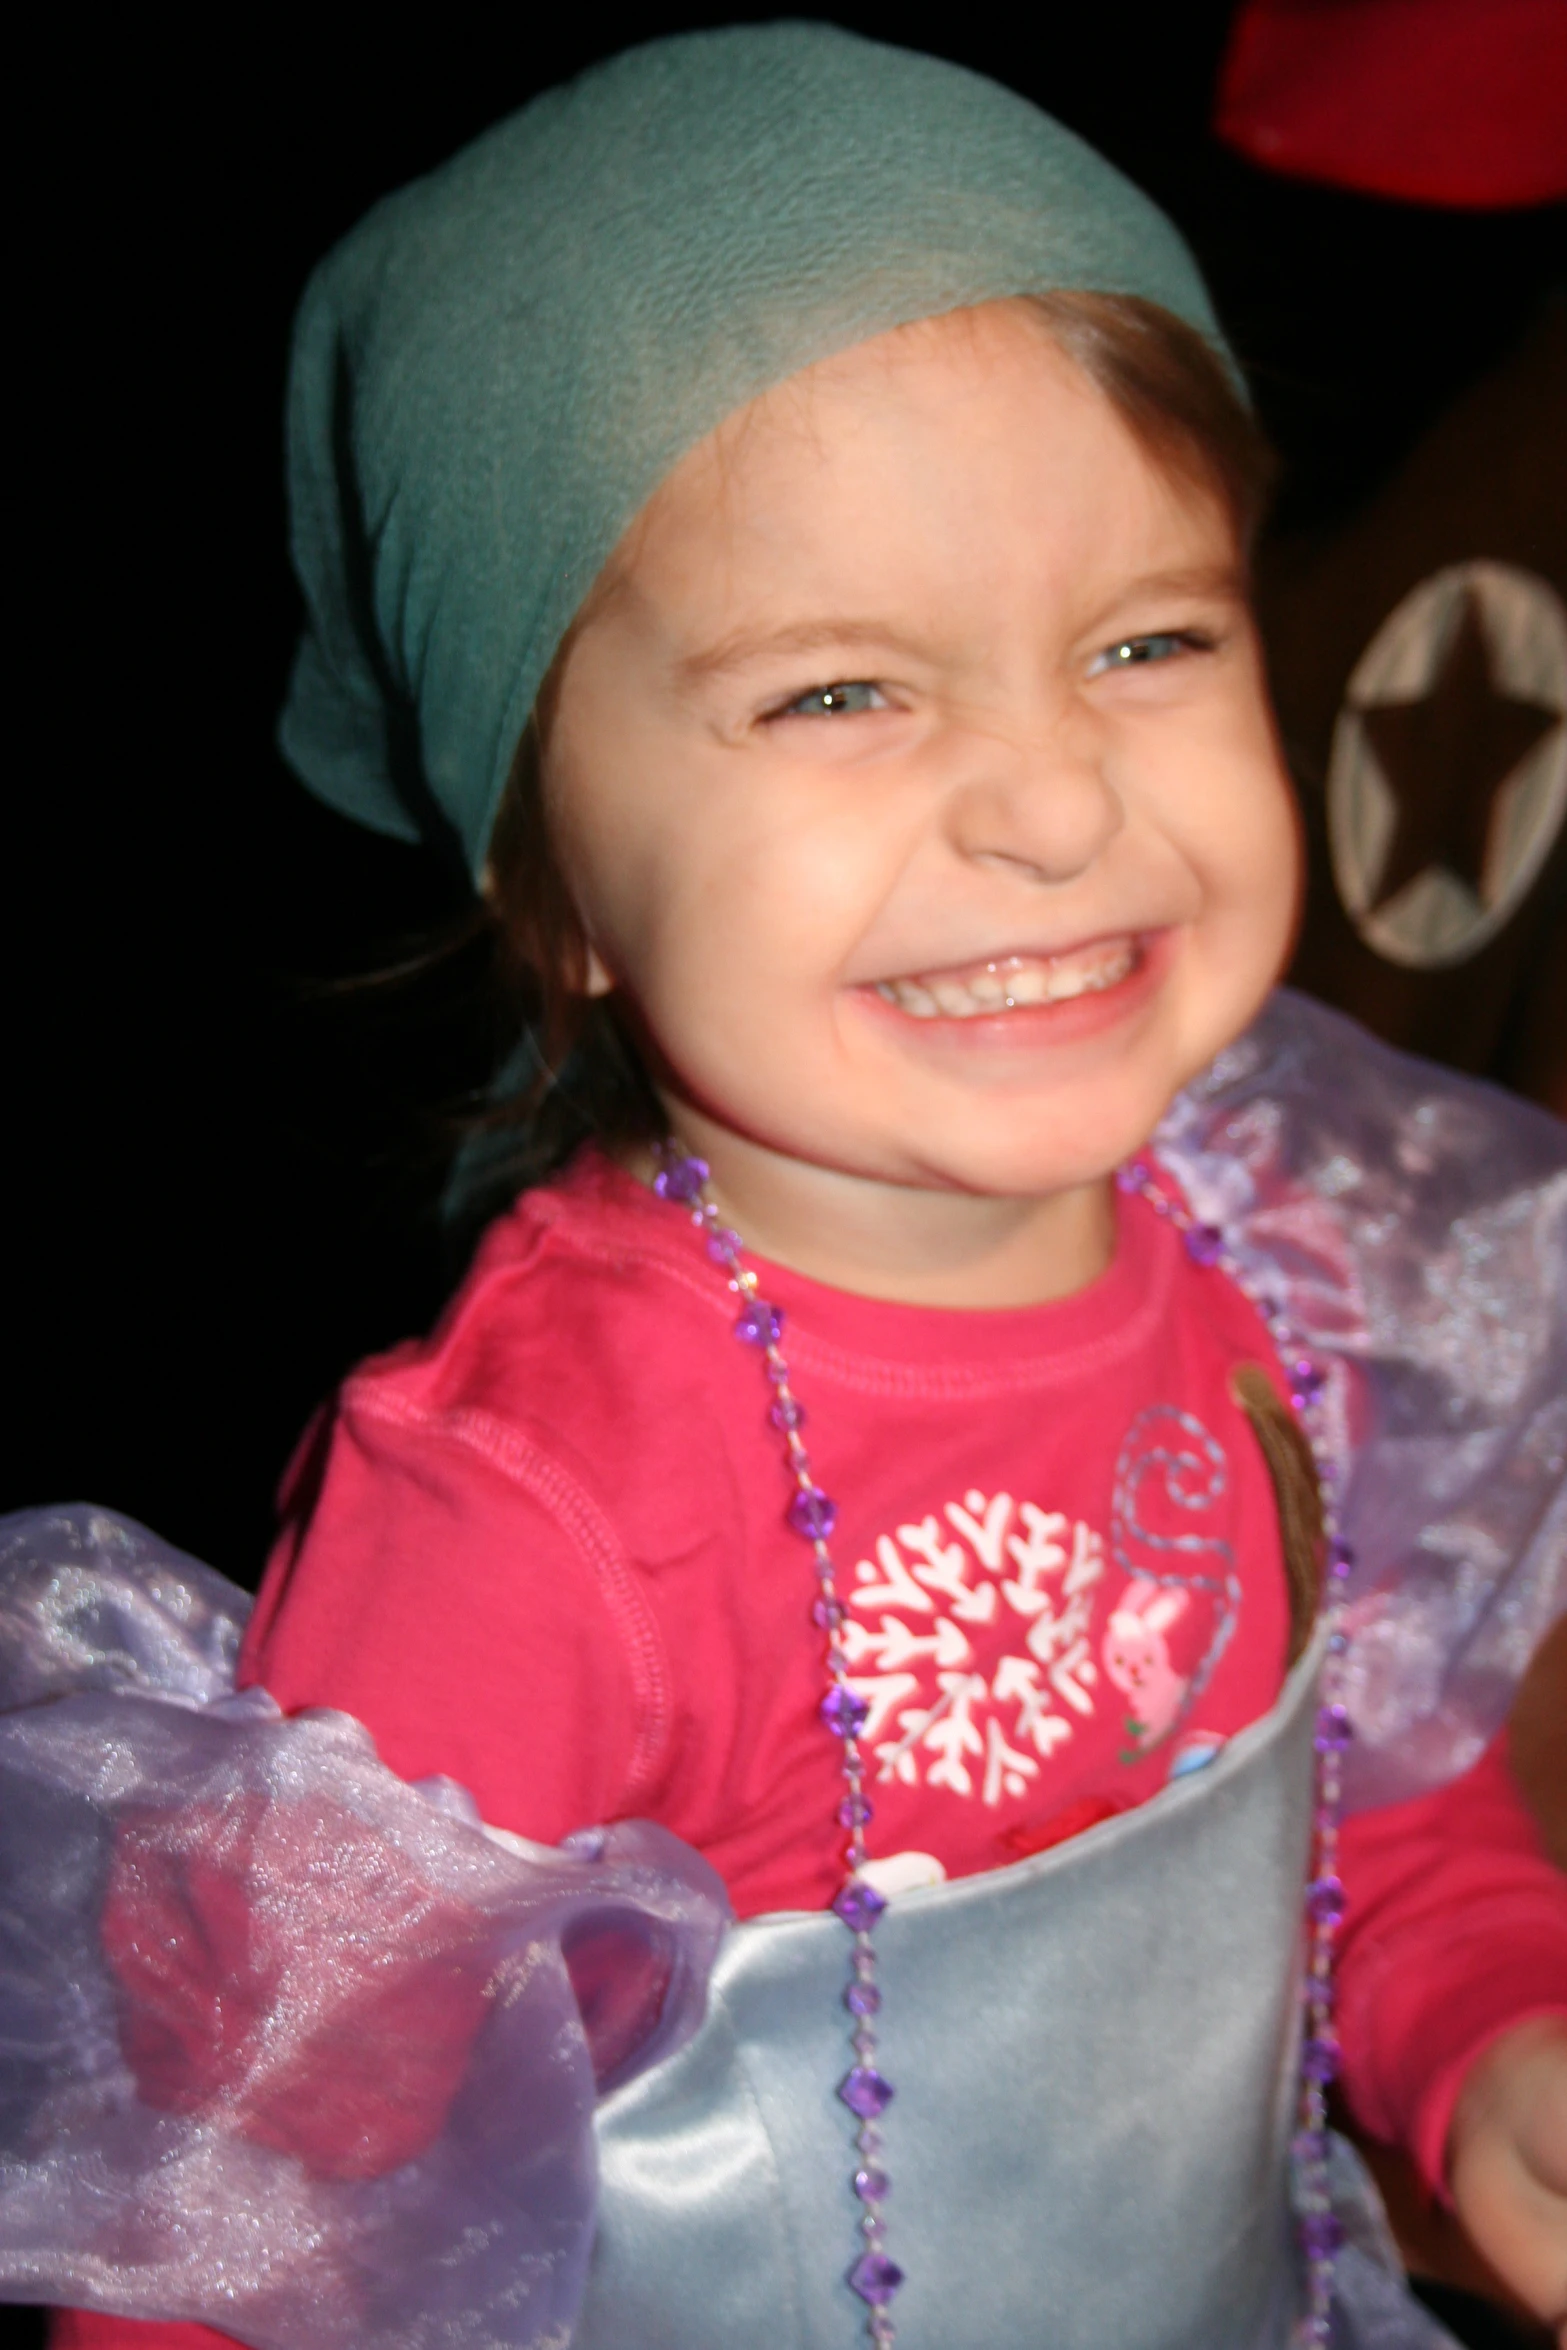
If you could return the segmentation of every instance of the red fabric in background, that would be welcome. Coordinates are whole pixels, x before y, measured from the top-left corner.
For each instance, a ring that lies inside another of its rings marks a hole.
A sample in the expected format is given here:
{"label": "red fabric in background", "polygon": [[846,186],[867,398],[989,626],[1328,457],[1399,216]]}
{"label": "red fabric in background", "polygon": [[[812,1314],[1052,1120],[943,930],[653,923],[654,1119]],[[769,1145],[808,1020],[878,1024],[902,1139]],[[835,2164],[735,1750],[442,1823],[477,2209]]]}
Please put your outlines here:
{"label": "red fabric in background", "polygon": [[1416,203],[1485,210],[1535,205],[1567,197],[1567,9],[1562,0],[1241,0],[1221,69],[1213,125],[1219,137],[1256,164],[1279,173]]}

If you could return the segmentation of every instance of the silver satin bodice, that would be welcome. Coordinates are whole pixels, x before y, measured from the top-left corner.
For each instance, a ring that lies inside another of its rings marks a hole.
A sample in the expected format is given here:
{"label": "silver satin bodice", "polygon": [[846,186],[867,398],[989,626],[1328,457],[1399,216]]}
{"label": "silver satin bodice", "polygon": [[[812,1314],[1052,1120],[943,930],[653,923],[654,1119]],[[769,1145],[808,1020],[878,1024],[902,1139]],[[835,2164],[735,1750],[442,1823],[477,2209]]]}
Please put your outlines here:
{"label": "silver satin bodice", "polygon": [[[1136,1810],[1017,1866],[902,1896],[878,1927],[886,2001],[879,2063],[900,2092],[886,2119],[890,2242],[909,2279],[896,2305],[900,2350],[965,2350],[1006,2343],[1061,2350],[1268,2350],[1285,2342],[1296,2296],[1286,2177],[1293,2104],[1301,1901],[1309,1827],[1315,1650],[1295,1670],[1275,1711],[1234,1740],[1210,1766]],[[714,1969],[707,2022],[686,2050],[600,2108],[600,2224],[578,2350],[846,2350],[863,2337],[864,2309],[842,2280],[855,2246],[850,2117],[833,2092],[846,2067],[845,1930],[832,1915],[786,1913],[732,1931]]]}

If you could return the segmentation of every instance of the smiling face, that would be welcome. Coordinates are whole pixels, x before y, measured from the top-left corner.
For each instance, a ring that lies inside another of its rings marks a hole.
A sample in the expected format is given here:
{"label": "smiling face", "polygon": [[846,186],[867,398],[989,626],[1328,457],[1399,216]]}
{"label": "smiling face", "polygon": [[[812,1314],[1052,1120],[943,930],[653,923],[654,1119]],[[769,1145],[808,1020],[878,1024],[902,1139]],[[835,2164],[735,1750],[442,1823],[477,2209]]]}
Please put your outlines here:
{"label": "smiling face", "polygon": [[[1007,1233],[1066,1231],[1115,1165],[1144,1142],[1175,1091],[1248,1023],[1281,966],[1296,900],[1296,844],[1230,523],[1218,502],[1160,469],[1026,304],[1002,303],[890,334],[809,371],[744,411],[682,461],[629,532],[564,659],[547,751],[545,787],[559,853],[594,952],[597,983],[622,989],[651,1045],[676,1128],[712,1161],[719,1194],[769,1253],[840,1279],[862,1233],[890,1264],[905,1226],[912,1246],[975,1263]],[[870,1267],[860,1287],[912,1292]],[[1033,1294],[1065,1286],[1041,1263]]]}

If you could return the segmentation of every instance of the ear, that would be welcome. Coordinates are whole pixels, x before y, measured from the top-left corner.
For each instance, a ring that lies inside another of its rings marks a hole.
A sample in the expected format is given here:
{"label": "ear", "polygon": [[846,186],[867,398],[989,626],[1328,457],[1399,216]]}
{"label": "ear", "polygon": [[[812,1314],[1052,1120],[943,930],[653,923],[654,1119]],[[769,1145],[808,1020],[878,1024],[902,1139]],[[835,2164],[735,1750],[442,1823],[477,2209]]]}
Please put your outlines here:
{"label": "ear", "polygon": [[587,954],[585,994],[591,999],[601,998],[614,991],[615,981],[595,949],[589,945]]}

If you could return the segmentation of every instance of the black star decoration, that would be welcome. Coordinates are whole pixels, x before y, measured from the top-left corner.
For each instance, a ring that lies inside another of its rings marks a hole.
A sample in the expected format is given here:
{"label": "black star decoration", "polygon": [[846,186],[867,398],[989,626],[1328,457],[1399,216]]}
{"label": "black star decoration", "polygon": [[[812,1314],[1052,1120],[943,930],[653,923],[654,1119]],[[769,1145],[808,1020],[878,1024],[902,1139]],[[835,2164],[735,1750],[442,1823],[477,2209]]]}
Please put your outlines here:
{"label": "black star decoration", "polygon": [[1416,875],[1440,865],[1479,896],[1496,793],[1545,733],[1563,722],[1563,712],[1501,692],[1493,679],[1487,643],[1474,596],[1466,592],[1462,613],[1438,673],[1422,699],[1364,707],[1360,719],[1397,805],[1396,823],[1377,887],[1377,905],[1388,903]]}

